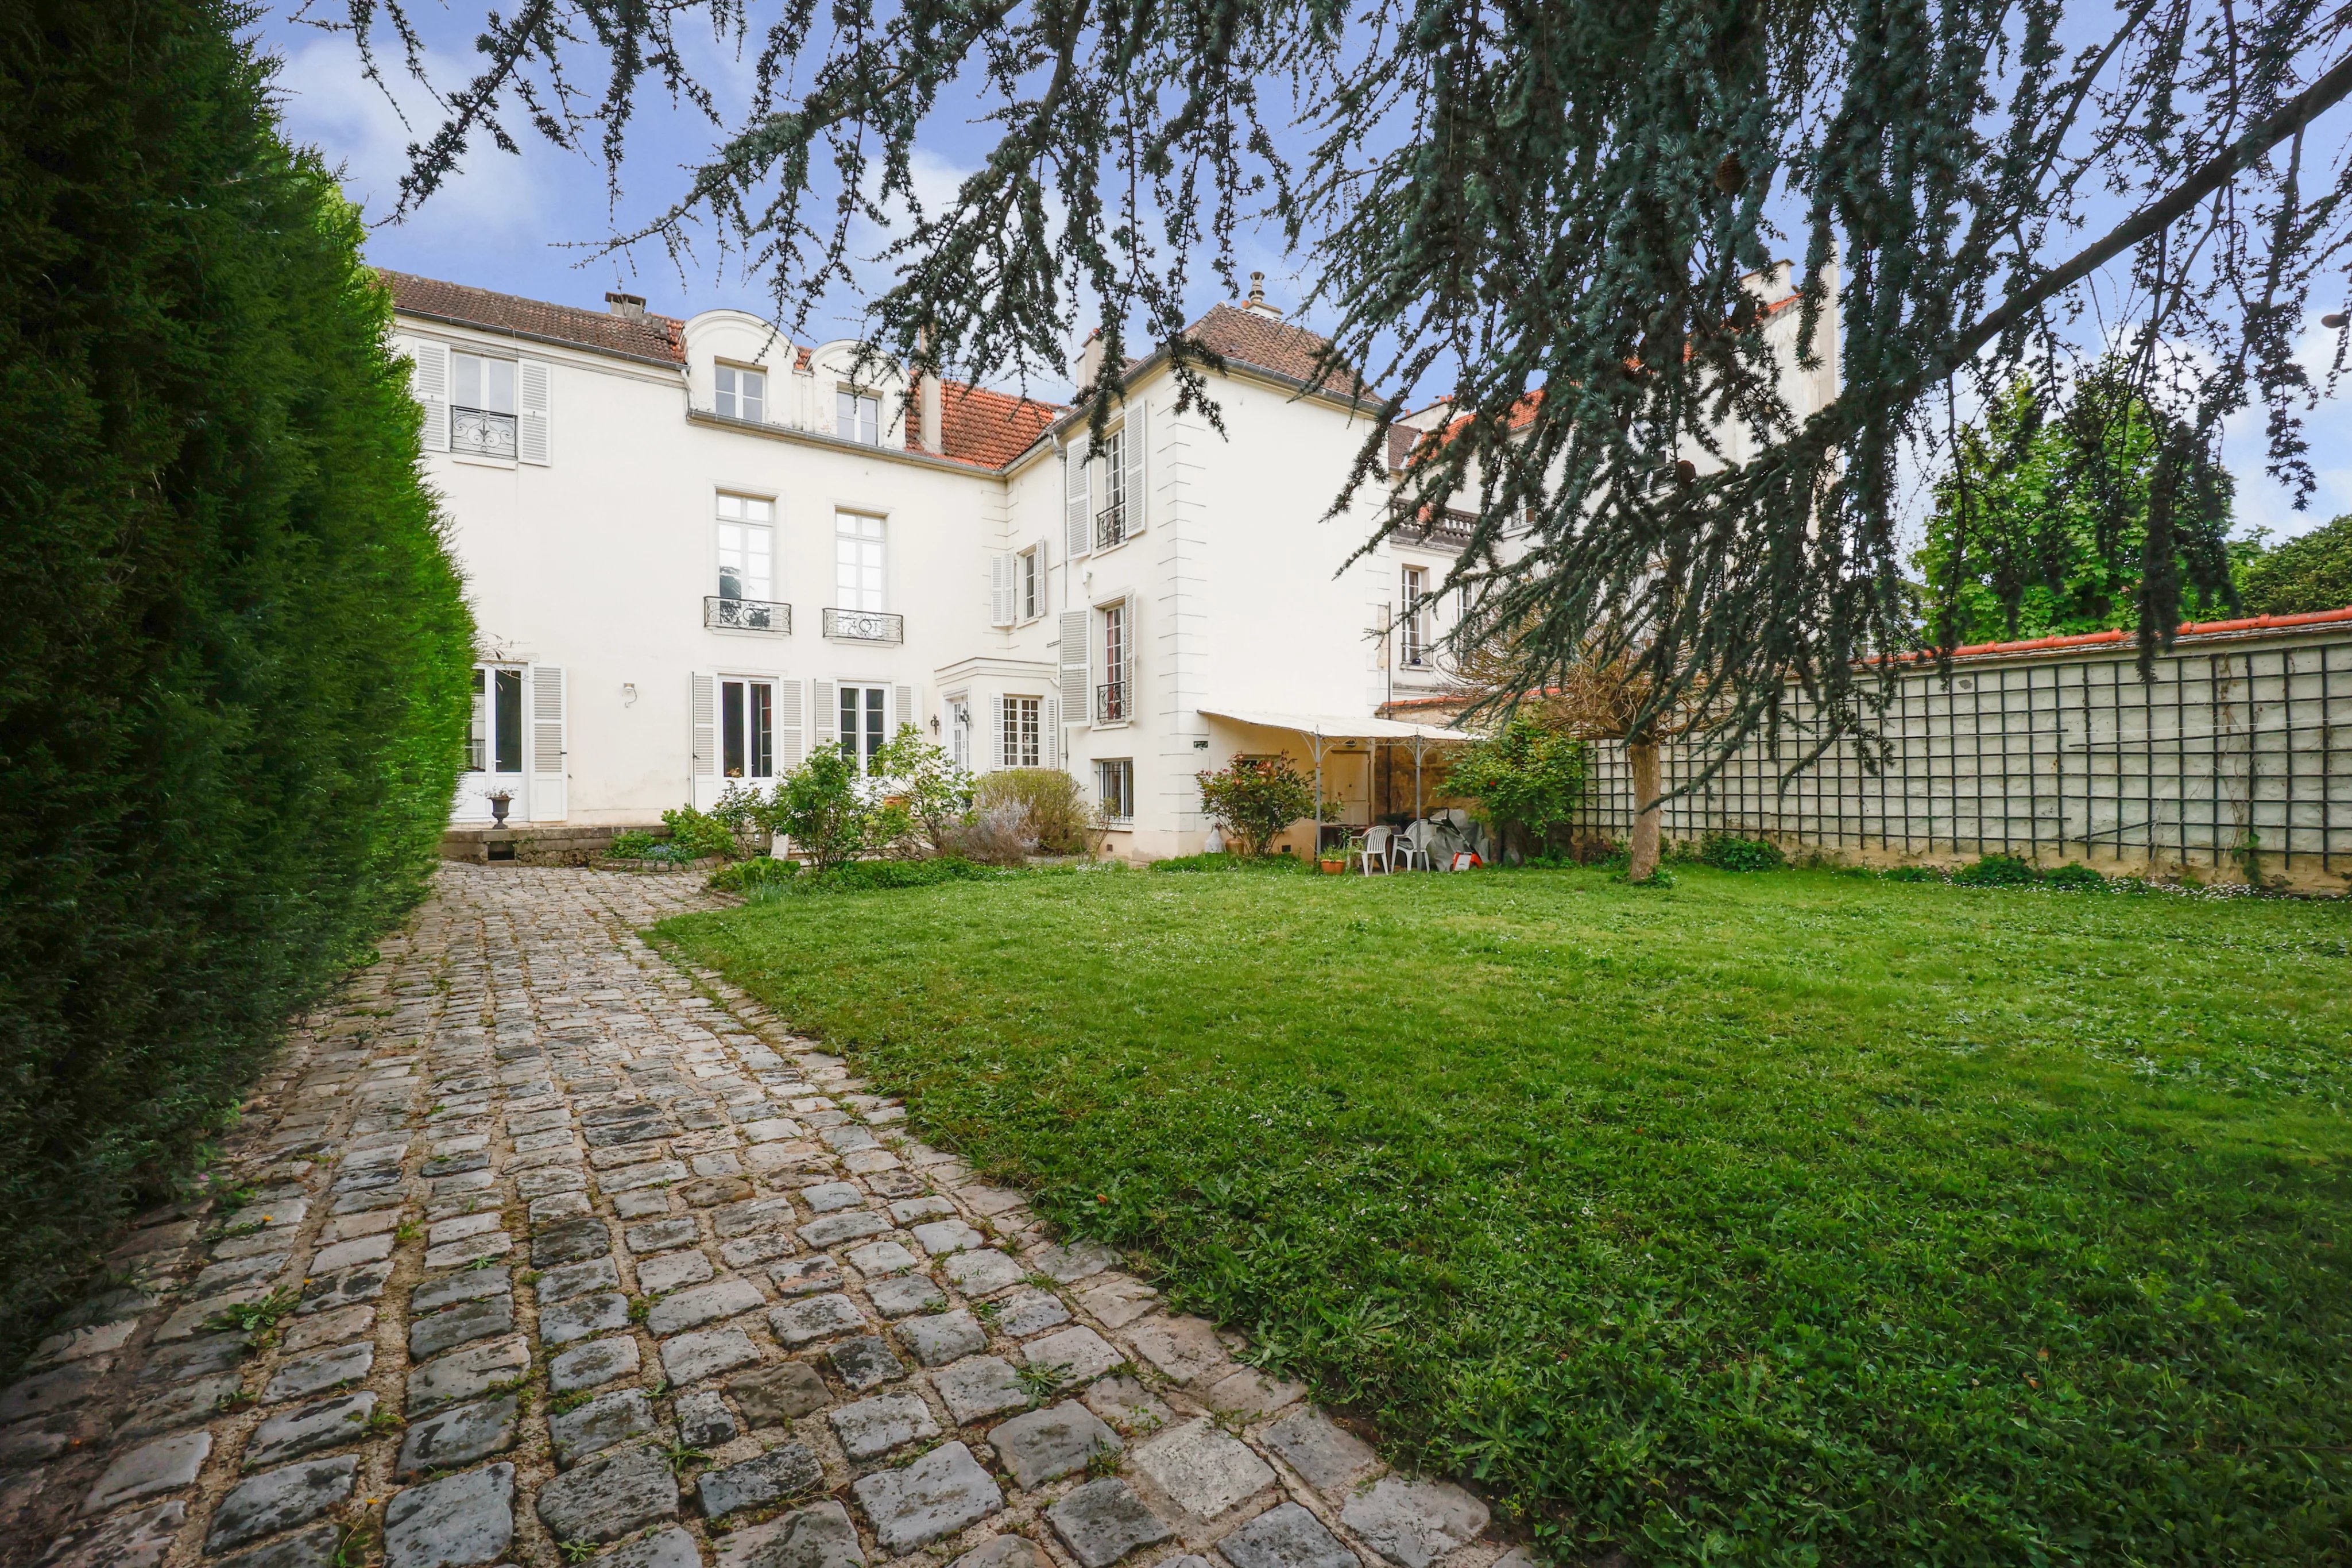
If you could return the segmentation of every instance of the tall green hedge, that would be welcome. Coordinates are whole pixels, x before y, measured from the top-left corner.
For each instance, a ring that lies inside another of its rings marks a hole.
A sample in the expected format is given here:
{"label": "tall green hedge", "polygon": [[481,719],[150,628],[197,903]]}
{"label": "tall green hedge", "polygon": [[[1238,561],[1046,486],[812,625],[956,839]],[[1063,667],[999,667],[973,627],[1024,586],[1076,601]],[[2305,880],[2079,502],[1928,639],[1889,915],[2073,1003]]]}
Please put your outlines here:
{"label": "tall green hedge", "polygon": [[33,0],[0,8],[0,1362],[89,1267],[131,1207],[171,1188],[237,1104],[297,1009],[319,998],[422,894],[458,761],[472,629],[433,504],[419,480],[417,417],[384,342],[390,300],[359,257],[362,225],[319,162],[284,143],[266,99],[268,67],[234,37],[251,13],[186,0]]}

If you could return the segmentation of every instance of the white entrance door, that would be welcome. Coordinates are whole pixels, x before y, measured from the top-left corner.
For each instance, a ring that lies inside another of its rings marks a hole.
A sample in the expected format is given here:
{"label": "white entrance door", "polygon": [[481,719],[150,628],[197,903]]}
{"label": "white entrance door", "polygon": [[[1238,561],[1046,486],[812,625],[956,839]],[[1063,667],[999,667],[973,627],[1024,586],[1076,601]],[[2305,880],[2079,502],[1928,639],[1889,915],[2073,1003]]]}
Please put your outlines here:
{"label": "white entrance door", "polygon": [[510,797],[508,821],[520,823],[531,818],[525,768],[525,671],[520,666],[477,665],[474,672],[467,754],[452,813],[454,821],[487,822],[495,819],[489,796],[502,791]]}

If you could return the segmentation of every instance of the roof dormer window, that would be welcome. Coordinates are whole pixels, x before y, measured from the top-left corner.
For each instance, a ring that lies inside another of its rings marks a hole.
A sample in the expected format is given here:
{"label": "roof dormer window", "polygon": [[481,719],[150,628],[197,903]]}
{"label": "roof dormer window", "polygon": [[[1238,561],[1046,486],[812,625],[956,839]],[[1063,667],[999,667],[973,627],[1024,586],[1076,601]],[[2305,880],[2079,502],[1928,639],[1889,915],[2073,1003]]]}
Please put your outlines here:
{"label": "roof dormer window", "polygon": [[761,371],[722,364],[716,367],[716,412],[722,417],[740,419],[754,423],[764,423],[765,375]]}
{"label": "roof dormer window", "polygon": [[880,444],[881,417],[881,401],[877,396],[844,387],[837,393],[837,434],[843,439],[870,445]]}

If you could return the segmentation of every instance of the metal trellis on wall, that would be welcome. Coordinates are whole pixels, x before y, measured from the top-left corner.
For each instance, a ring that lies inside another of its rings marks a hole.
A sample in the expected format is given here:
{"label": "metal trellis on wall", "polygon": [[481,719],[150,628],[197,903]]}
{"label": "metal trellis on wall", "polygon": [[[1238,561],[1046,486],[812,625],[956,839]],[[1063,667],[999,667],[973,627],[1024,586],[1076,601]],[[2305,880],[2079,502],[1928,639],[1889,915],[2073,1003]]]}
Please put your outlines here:
{"label": "metal trellis on wall", "polygon": [[[1878,726],[1887,749],[1875,770],[1848,744],[1792,775],[1812,713],[1803,701],[1790,705],[1794,725],[1777,742],[1751,741],[1708,783],[1666,801],[1664,830],[1674,838],[1727,831],[1866,859],[1967,857],[2000,852],[2050,863],[2078,859],[2108,870],[2244,872],[2252,855],[2263,873],[2310,886],[2337,886],[2352,871],[2352,614],[2306,618],[2304,627],[2245,622],[2187,629],[2142,683],[2130,643],[2107,637],[1995,646],[1955,657],[1948,684],[1929,666],[1906,671]],[[1622,745],[1593,747],[1580,827],[1613,837],[1630,831],[1635,804]],[[1663,760],[1670,789],[1686,786],[1702,769],[1691,750],[1669,747]]]}

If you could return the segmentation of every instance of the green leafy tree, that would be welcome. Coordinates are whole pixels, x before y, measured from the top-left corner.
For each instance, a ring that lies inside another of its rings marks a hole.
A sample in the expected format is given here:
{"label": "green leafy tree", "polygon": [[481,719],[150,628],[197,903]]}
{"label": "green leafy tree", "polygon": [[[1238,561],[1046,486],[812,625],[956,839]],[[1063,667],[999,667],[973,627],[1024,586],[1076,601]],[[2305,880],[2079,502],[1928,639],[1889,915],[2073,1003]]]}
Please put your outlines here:
{"label": "green leafy tree", "polygon": [[772,810],[773,825],[788,836],[792,845],[808,857],[814,871],[827,871],[855,859],[867,848],[873,812],[862,788],[856,763],[837,747],[814,747],[806,759],[777,783]]}
{"label": "green leafy tree", "polygon": [[1532,712],[1515,713],[1494,736],[1464,747],[1449,772],[1449,789],[1478,800],[1481,815],[1501,839],[1516,828],[1523,852],[1541,844],[1553,828],[1569,824],[1581,798],[1585,776],[1585,747],[1581,741],[1547,727]]}
{"label": "green leafy tree", "polygon": [[390,298],[359,255],[364,227],[327,169],[284,143],[269,104],[268,67],[236,40],[252,13],[227,4],[47,0],[0,11],[0,1364],[21,1347],[43,1309],[89,1270],[132,1207],[169,1195],[282,1043],[287,1018],[321,999],[426,891],[462,756],[473,631],[431,497],[419,480],[419,416],[388,342]]}
{"label": "green leafy tree", "polygon": [[[1098,431],[1115,410],[1129,358],[1165,353],[1197,404],[1218,357],[1190,333],[1191,291],[1208,269],[1237,291],[1233,256],[1263,221],[1292,246],[1333,331],[1315,380],[1376,410],[1347,489],[1390,484],[1387,418],[1448,395],[1449,435],[1408,453],[1383,529],[1449,507],[1476,517],[1452,576],[1503,622],[1527,626],[1525,690],[1586,657],[1637,662],[1655,713],[1706,710],[1718,747],[1775,720],[1793,684],[1843,733],[1866,729],[1894,672],[1862,656],[1906,642],[1902,459],[1944,433],[1954,382],[1990,393],[2026,372],[2048,386],[2088,307],[2144,392],[2194,358],[2200,368],[2158,457],[2161,492],[2206,482],[2223,419],[2259,402],[2273,467],[2307,490],[2296,325],[2345,287],[2339,261],[2352,228],[2352,162],[2328,110],[2352,91],[2341,16],[2322,0],[2134,0],[2097,15],[2058,0],[1801,0],[1764,6],[1299,0],[987,0],[967,6],[853,7],[853,26],[807,5],[712,0],[641,6],[540,0],[489,10],[464,78],[434,83],[445,119],[418,140],[400,207],[425,201],[479,142],[507,147],[517,125],[603,156],[617,187],[644,94],[694,105],[718,126],[710,155],[604,245],[686,254],[713,237],[766,272],[782,320],[795,329],[850,275],[865,222],[890,225],[891,287],[860,306],[875,351],[974,380],[1060,372],[1074,311],[1101,329],[1105,373],[1081,393]],[[2221,543],[2192,508],[2179,514],[2189,580],[2147,571],[2135,602],[2145,657],[2179,620],[2183,586],[2221,591]],[[407,0],[344,0],[358,47],[428,75]],[[711,26],[757,61],[747,91],[698,78],[683,29]],[[1836,348],[1843,384],[1823,408],[1799,414],[1790,372]],[[943,198],[919,188],[925,139],[955,139],[969,176]]]}
{"label": "green leafy tree", "polygon": [[2137,622],[2156,579],[2188,619],[2226,610],[2233,595],[2226,536],[2231,522],[2232,486],[2227,474],[2207,465],[2184,486],[2168,477],[2163,455],[2177,423],[2141,395],[2121,367],[2111,361],[2095,369],[2057,406],[2028,380],[2014,382],[1994,403],[1984,424],[1960,430],[1953,461],[1935,489],[1935,507],[1914,562],[1924,580],[1927,636],[1941,646],[2130,627]]}
{"label": "green leafy tree", "polygon": [[1242,856],[1263,856],[1270,841],[1312,811],[1315,797],[1310,783],[1286,757],[1260,758],[1236,757],[1223,770],[1202,770],[1196,774],[1204,809]]}
{"label": "green leafy tree", "polygon": [[872,771],[882,778],[884,793],[900,803],[913,825],[919,825],[933,854],[947,852],[954,829],[972,804],[974,785],[971,772],[957,765],[945,748],[924,738],[916,725],[902,724],[894,737],[877,751]]}
{"label": "green leafy tree", "polygon": [[2243,568],[2241,595],[2244,610],[2252,614],[2296,614],[2352,607],[2352,514],[2347,514],[2315,530],[2251,559]]}

